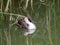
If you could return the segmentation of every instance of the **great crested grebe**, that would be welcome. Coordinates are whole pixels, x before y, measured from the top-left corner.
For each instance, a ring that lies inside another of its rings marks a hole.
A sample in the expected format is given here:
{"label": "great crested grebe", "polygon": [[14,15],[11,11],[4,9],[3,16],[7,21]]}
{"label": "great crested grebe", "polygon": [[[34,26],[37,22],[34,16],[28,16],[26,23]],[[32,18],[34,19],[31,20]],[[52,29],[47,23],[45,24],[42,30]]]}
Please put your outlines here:
{"label": "great crested grebe", "polygon": [[35,32],[36,28],[35,24],[33,23],[32,22],[28,17],[25,17],[25,18],[18,21],[18,25],[19,25],[26,29],[27,31],[23,34],[26,36],[30,34],[33,34]]}

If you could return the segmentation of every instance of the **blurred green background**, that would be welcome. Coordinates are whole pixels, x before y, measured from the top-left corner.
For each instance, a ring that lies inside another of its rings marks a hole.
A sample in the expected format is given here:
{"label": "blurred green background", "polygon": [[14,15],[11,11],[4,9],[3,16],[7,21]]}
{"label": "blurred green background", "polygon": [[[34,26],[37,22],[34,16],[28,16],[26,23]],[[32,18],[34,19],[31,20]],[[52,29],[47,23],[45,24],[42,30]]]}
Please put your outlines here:
{"label": "blurred green background", "polygon": [[[60,45],[60,0],[0,0],[0,45]],[[19,14],[23,16],[28,16],[28,15],[32,17],[33,21],[36,25],[37,28],[35,33],[31,35],[28,36],[28,38],[27,40],[27,36],[26,38],[23,34],[25,32],[23,31],[24,29],[18,27],[14,24],[15,20],[16,22],[17,16],[13,15],[12,17],[12,14]],[[8,9],[6,7],[7,7],[7,4],[9,4]],[[9,2],[9,3],[6,2],[10,1]],[[6,11],[5,12],[6,9],[8,10]],[[4,14],[7,13],[9,14]]]}

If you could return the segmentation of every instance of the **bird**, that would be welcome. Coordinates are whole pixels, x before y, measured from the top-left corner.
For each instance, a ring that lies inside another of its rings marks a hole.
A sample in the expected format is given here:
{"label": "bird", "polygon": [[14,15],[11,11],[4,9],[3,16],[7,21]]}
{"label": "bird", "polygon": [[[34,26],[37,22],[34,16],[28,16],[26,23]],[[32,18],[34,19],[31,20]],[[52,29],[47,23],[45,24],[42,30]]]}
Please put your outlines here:
{"label": "bird", "polygon": [[24,36],[26,36],[30,34],[33,34],[36,30],[36,26],[29,17],[26,17],[23,19],[18,20],[18,23],[16,23],[20,26],[23,26],[21,27],[25,29],[28,30],[24,32]]}

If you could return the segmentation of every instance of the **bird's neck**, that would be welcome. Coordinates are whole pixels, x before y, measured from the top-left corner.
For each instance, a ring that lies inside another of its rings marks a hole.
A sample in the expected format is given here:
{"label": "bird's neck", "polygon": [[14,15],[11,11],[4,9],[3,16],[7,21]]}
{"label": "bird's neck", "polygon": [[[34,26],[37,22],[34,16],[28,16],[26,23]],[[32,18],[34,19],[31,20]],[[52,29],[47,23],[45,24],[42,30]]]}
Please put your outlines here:
{"label": "bird's neck", "polygon": [[27,23],[29,23],[30,22],[27,17],[23,20]]}
{"label": "bird's neck", "polygon": [[30,21],[28,20],[24,21],[27,23],[30,23]]}

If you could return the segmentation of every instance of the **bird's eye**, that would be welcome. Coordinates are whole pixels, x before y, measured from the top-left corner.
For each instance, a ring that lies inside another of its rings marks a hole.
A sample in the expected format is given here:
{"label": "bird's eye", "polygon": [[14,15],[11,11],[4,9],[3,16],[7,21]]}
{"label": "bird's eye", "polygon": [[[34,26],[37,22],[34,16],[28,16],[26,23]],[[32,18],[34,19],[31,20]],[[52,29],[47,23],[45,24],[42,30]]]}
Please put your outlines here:
{"label": "bird's eye", "polygon": [[18,22],[18,24],[21,24],[23,20],[21,19],[19,19]]}
{"label": "bird's eye", "polygon": [[29,24],[26,25],[29,26]]}

